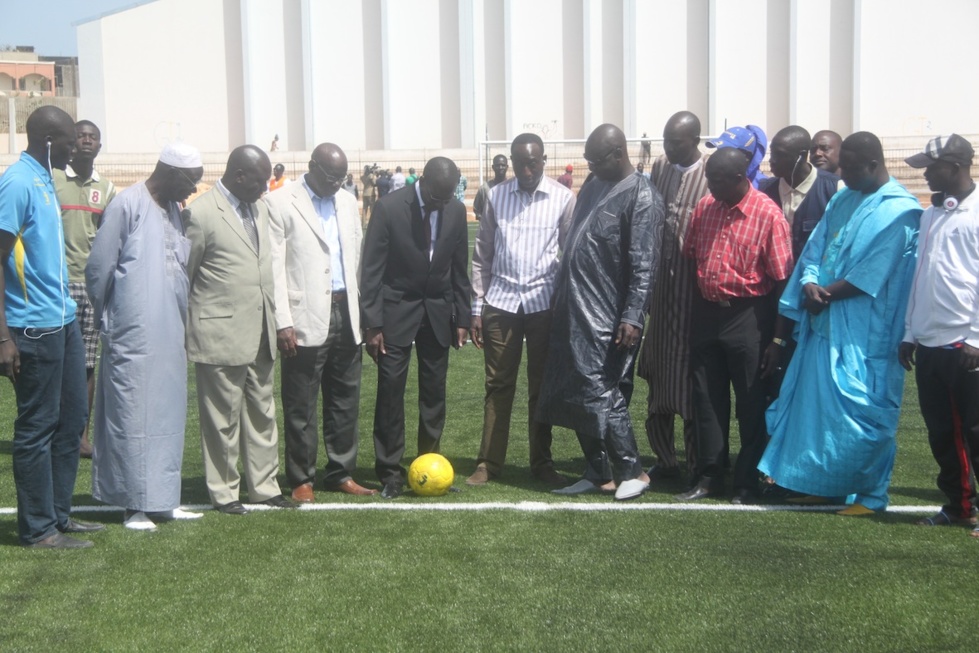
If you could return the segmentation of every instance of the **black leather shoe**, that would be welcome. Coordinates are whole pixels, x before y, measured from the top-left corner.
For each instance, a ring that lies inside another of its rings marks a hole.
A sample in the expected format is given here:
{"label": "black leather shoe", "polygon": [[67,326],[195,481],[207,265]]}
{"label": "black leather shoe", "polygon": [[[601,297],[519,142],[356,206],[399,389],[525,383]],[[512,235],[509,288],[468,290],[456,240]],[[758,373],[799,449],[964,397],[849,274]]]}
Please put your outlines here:
{"label": "black leather shoe", "polygon": [[668,467],[658,463],[653,465],[647,470],[647,474],[650,480],[650,483],[667,480],[680,479],[680,471],[678,467]]}
{"label": "black leather shoe", "polygon": [[675,500],[680,501],[694,501],[712,497],[717,497],[720,493],[717,489],[718,483],[712,479],[705,477],[699,480],[691,489],[683,493],[675,495]]}
{"label": "black leather shoe", "polygon": [[297,505],[280,494],[258,503],[276,508],[292,509],[297,508]]}
{"label": "black leather shoe", "polygon": [[224,514],[233,515],[244,515],[248,513],[248,511],[240,501],[234,501],[226,504],[215,506],[216,510]]}
{"label": "black leather shoe", "polygon": [[95,545],[92,541],[80,540],[58,532],[48,537],[30,544],[24,545],[28,548],[35,549],[74,549],[89,548]]}
{"label": "black leather shoe", "polygon": [[731,501],[732,504],[737,505],[753,505],[758,503],[758,495],[750,489],[742,488],[735,491],[735,495]]}
{"label": "black leather shoe", "polygon": [[57,530],[63,533],[88,533],[101,531],[105,529],[104,524],[93,523],[80,521],[69,518],[65,526]]}
{"label": "black leather shoe", "polygon": [[400,482],[390,482],[385,484],[381,492],[381,497],[387,499],[393,499],[404,494],[404,485]]}

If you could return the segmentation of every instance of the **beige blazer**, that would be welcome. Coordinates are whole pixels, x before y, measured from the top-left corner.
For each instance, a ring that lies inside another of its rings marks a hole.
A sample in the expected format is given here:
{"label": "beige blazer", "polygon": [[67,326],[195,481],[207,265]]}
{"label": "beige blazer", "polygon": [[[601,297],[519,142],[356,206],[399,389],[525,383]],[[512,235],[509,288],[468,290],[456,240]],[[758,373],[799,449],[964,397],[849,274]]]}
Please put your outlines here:
{"label": "beige blazer", "polygon": [[[332,307],[331,257],[323,233],[321,220],[301,179],[296,182],[266,195],[265,200],[269,208],[272,243],[272,263],[275,282],[276,329],[293,327],[299,345],[307,347],[324,345],[328,336]],[[355,343],[361,343],[359,290],[358,283],[363,235],[356,197],[341,188],[335,195],[344,278],[347,294],[347,302]]]}
{"label": "beige blazer", "polygon": [[187,237],[191,243],[187,272],[190,284],[187,331],[187,350],[189,360],[210,365],[247,365],[255,362],[262,341],[263,329],[267,334],[265,344],[274,360],[276,351],[272,257],[268,210],[263,201],[254,203],[259,244],[257,253],[242,225],[241,218],[216,185],[195,200],[182,214]]}

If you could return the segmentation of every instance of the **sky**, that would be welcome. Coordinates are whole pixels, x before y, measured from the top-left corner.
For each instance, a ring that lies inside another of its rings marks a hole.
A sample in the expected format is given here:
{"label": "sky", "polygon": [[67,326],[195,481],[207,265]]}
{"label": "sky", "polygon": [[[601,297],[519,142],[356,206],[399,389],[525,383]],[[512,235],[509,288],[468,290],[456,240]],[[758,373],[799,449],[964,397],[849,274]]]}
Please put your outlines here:
{"label": "sky", "polygon": [[0,0],[0,47],[9,46],[33,45],[37,54],[45,56],[77,56],[76,32],[73,23],[84,21],[117,10],[141,4],[140,0]]}

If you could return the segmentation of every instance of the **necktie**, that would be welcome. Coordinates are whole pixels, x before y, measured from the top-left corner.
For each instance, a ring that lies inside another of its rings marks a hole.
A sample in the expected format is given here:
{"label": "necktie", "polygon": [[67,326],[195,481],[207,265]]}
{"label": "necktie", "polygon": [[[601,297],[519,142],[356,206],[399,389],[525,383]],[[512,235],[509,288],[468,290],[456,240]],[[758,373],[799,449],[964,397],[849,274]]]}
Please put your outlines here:
{"label": "necktie", "polygon": [[243,226],[253,245],[256,251],[258,251],[258,236],[257,229],[251,205],[243,202],[240,206]]}
{"label": "necktie", "polygon": [[425,235],[425,250],[431,252],[432,234],[431,216],[434,211],[434,209],[425,206],[423,213],[423,232]]}

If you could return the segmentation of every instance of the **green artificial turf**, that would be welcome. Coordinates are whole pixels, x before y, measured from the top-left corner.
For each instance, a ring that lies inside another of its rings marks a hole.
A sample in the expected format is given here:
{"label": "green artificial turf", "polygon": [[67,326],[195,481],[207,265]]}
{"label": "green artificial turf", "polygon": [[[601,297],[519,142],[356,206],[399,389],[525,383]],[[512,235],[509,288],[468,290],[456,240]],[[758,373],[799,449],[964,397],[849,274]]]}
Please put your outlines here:
{"label": "green artificial turf", "polygon": [[[925,528],[912,525],[918,514],[892,513],[865,518],[843,518],[830,513],[633,510],[610,512],[496,510],[485,511],[267,510],[236,518],[208,511],[200,521],[165,524],[152,534],[123,529],[120,511],[79,513],[81,518],[107,522],[107,531],[91,536],[97,546],[83,551],[32,551],[18,547],[14,514],[0,516],[0,651],[600,651],[781,652],[972,651],[979,602],[974,587],[979,544],[964,528]],[[483,379],[482,356],[471,345],[451,354],[443,453],[454,463],[459,492],[438,498],[403,497],[393,501],[318,492],[318,500],[347,506],[476,504],[484,502],[612,505],[608,496],[556,497],[530,477],[527,458],[525,386],[521,377],[514,409],[508,466],[500,480],[471,489],[463,481],[474,469],[481,434]],[[909,378],[891,489],[892,506],[932,506],[942,503],[913,384]],[[207,504],[192,373],[182,492],[186,504]],[[371,434],[376,372],[365,355],[360,421],[359,482],[375,485]],[[15,507],[10,441],[15,408],[10,385],[0,388],[0,508]],[[574,434],[555,428],[554,457],[559,470],[574,479],[584,467]],[[646,386],[638,380],[632,412],[642,453],[650,453],[642,430]],[[90,461],[81,461],[74,505],[92,506]],[[409,461],[413,454],[417,409],[413,367],[406,405]],[[630,505],[671,503],[682,482],[658,486]]]}
{"label": "green artificial turf", "polygon": [[[256,511],[242,518],[207,512],[201,520],[167,524],[150,534],[122,529],[119,511],[80,515],[110,524],[91,550],[64,552],[28,551],[17,546],[15,516],[0,517],[0,650],[145,651],[169,650],[520,651],[971,651],[976,607],[973,572],[979,546],[962,528],[917,528],[912,513],[853,518],[813,512],[601,511]],[[450,357],[448,417],[442,450],[455,464],[459,493],[433,499],[405,496],[395,504],[523,502],[612,504],[608,497],[561,498],[529,478],[523,381],[518,392],[508,467],[500,480],[480,488],[467,488],[463,480],[473,471],[480,435],[482,404],[482,357],[470,344]],[[892,486],[892,505],[934,505],[941,502],[913,386],[909,383]],[[186,503],[206,503],[192,385],[182,493]],[[9,385],[0,398],[0,507],[15,506],[9,440],[14,408]],[[376,374],[367,362],[363,384],[359,481],[373,484],[371,424]],[[554,449],[559,470],[573,478],[583,467],[574,434],[557,428]],[[81,461],[75,505],[91,505],[90,461]],[[382,499],[350,497],[318,491],[318,500],[349,505],[383,503]],[[676,486],[655,487],[636,503],[669,503]],[[645,386],[639,381],[633,413],[645,453],[641,422]],[[413,433],[416,414],[410,389],[407,431]]]}

